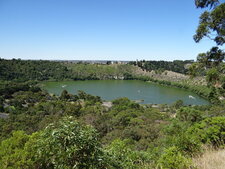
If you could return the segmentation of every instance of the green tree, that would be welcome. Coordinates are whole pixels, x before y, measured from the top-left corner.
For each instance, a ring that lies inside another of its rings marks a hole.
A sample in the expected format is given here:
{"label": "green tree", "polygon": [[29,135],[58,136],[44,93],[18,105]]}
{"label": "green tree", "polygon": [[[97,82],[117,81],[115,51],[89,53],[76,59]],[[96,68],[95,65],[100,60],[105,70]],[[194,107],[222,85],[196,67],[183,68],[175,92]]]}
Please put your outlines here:
{"label": "green tree", "polygon": [[201,14],[198,29],[197,27],[196,34],[194,35],[194,39],[197,43],[198,42],[204,37],[207,37],[213,40],[218,44],[216,45],[223,45],[225,41],[225,27],[224,29],[225,23],[225,3],[219,3],[219,1],[217,0],[195,0],[195,3],[198,8],[205,8],[210,6],[211,11],[206,11]]}
{"label": "green tree", "polygon": [[178,101],[174,102],[172,106],[176,109],[178,109],[184,105],[184,104],[183,100],[176,100]]}
{"label": "green tree", "polygon": [[[195,0],[196,7],[199,8],[204,8],[209,9],[204,12],[201,15],[199,19],[199,24],[195,34],[193,38],[194,38],[195,42],[199,42],[205,37],[207,37],[212,40],[219,46],[223,46],[223,45],[225,41],[225,3],[220,3],[219,0]],[[225,53],[220,49],[216,46],[217,47],[212,47],[209,52],[204,53],[200,53],[197,58],[198,63],[199,63],[197,67],[204,67],[207,73],[207,78],[208,82],[209,85],[213,85],[219,81],[219,74],[225,73],[223,71],[223,67],[224,63],[223,62],[225,57]],[[207,69],[212,69],[210,70],[207,72]]]}
{"label": "green tree", "polygon": [[149,160],[146,158],[146,154],[142,152],[134,151],[128,146],[129,140],[125,140],[115,139],[110,145],[106,147],[106,151],[111,158],[113,162],[112,168],[122,169],[126,168],[135,169],[139,169],[141,165],[140,166],[141,162],[143,164],[145,160]]}
{"label": "green tree", "polygon": [[70,96],[67,90],[63,90],[60,96],[60,99],[64,100],[68,100],[70,97]]}
{"label": "green tree", "polygon": [[202,67],[203,65],[206,69],[208,68],[217,67],[223,62],[225,55],[225,54],[222,50],[217,47],[212,47],[209,52],[204,53],[200,53],[197,58],[197,61],[202,64]]}
{"label": "green tree", "polygon": [[223,144],[221,145],[223,145],[225,141],[225,117],[213,117],[211,118],[207,118],[204,120],[200,122],[195,124],[189,128],[188,129],[186,134],[191,136],[195,136],[200,141],[205,144],[212,144],[216,146]]}
{"label": "green tree", "polygon": [[203,113],[200,111],[193,108],[188,107],[184,107],[180,109],[179,109],[176,117],[181,121],[194,123],[195,122],[201,121],[203,118]]}
{"label": "green tree", "polygon": [[31,158],[29,158],[30,151],[26,151],[25,146],[28,141],[29,141],[30,137],[29,135],[25,134],[25,132],[23,131],[15,131],[10,138],[7,139],[1,142],[0,147],[0,161],[1,167],[2,169],[11,168],[22,168],[26,169],[30,168],[33,164],[33,162]]}
{"label": "green tree", "polygon": [[196,6],[201,8],[208,7],[208,6],[212,7],[218,3],[220,1],[216,0],[195,0],[195,2]]}
{"label": "green tree", "polygon": [[209,70],[206,75],[206,79],[208,83],[209,84],[213,84],[213,85],[217,84],[220,79],[220,74],[216,68],[213,68]]}
{"label": "green tree", "polygon": [[182,154],[177,147],[173,146],[165,150],[164,154],[159,158],[158,163],[158,168],[167,169],[182,169],[189,168],[191,165],[191,160],[187,158],[183,155]]}
{"label": "green tree", "polygon": [[189,74],[192,78],[197,76],[199,72],[199,65],[196,63],[195,63],[191,64],[191,66],[189,68]]}
{"label": "green tree", "polygon": [[95,129],[89,126],[82,125],[76,121],[71,117],[66,117],[61,120],[55,124],[50,124],[42,133],[38,142],[38,161],[42,164],[42,168],[62,168],[66,169],[73,168],[105,168],[106,166],[104,159],[104,153],[100,147],[100,143],[98,139],[98,136]]}

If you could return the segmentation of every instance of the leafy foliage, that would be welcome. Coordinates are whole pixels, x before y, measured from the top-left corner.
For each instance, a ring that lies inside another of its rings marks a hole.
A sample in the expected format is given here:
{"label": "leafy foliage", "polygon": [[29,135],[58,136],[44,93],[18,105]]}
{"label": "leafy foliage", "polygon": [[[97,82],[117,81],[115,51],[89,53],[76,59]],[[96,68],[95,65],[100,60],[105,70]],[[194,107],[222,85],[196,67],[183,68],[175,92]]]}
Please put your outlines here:
{"label": "leafy foliage", "polygon": [[[199,25],[194,36],[195,43],[196,42],[198,42],[205,37],[207,37],[216,42],[217,46],[218,45],[224,46],[223,45],[225,41],[225,3],[221,3],[217,0],[195,0],[196,7],[205,8],[209,6],[210,6],[210,10],[203,12],[201,16],[200,17]],[[224,61],[225,54],[222,50],[217,47],[212,47],[211,50],[205,53],[200,53],[197,58],[198,62],[199,63],[192,66],[190,71],[192,75],[196,75],[196,69],[194,68],[198,68],[207,75],[208,85],[212,86],[221,87],[224,89],[224,65],[223,61]],[[220,91],[219,94],[224,94],[224,92],[225,91]]]}
{"label": "leafy foliage", "polygon": [[14,60],[8,60],[0,59],[0,80],[11,80],[18,81],[39,80],[48,80],[52,79],[59,80],[71,78],[71,71],[67,69],[67,67],[58,62],[44,61],[29,61],[31,60],[26,61],[13,59]]}
{"label": "leafy foliage", "polygon": [[195,4],[198,8],[201,7],[199,8],[204,8],[209,6],[212,7],[218,4],[220,2],[217,0],[195,0]]}
{"label": "leafy foliage", "polygon": [[210,69],[207,73],[206,79],[209,84],[211,84],[215,85],[217,82],[218,84],[218,82],[220,79],[220,74],[216,68],[211,68],[213,69]]}
{"label": "leafy foliage", "polygon": [[33,163],[32,159],[28,158],[28,156],[29,152],[25,150],[26,144],[29,140],[31,136],[30,136],[26,134],[22,131],[14,131],[11,137],[1,142],[0,147],[0,160],[1,168],[5,169],[8,168],[27,168],[25,169],[31,168],[29,167],[33,165]]}
{"label": "leafy foliage", "polygon": [[148,155],[147,153],[139,151],[135,151],[130,148],[128,144],[129,142],[129,140],[123,140],[116,139],[108,146],[105,149],[108,155],[113,159],[114,163],[113,169],[114,168],[130,168],[134,169],[136,168],[138,169],[142,163],[149,160]]}
{"label": "leafy foliage", "polygon": [[100,148],[100,143],[99,143],[96,131],[90,126],[84,126],[80,124],[76,121],[69,117],[70,118],[64,118],[57,123],[49,125],[43,132],[40,137],[41,137],[38,143],[38,161],[41,161],[42,167],[47,168],[104,168],[103,152]]}
{"label": "leafy foliage", "polygon": [[[197,42],[198,42],[204,37],[208,37],[213,40],[218,44],[216,45],[223,45],[225,41],[225,31],[224,27],[225,19],[225,3],[218,5],[219,3],[218,1],[210,0],[196,0],[196,6],[199,7],[203,8],[209,6],[216,6],[213,10],[209,12],[207,11],[204,12],[200,17],[199,25],[194,36],[194,40]],[[214,32],[217,34],[214,36],[212,36],[212,32]]]}
{"label": "leafy foliage", "polygon": [[193,108],[185,107],[180,109],[179,109],[177,114],[177,118],[181,121],[186,121],[191,123],[201,121],[203,118],[203,113],[200,111]]}
{"label": "leafy foliage", "polygon": [[181,153],[178,149],[178,148],[173,146],[165,150],[165,152],[160,158],[158,161],[158,168],[169,169],[175,169],[173,168],[180,169],[185,169],[190,167],[191,165],[191,161],[181,154]]}
{"label": "leafy foliage", "polygon": [[212,47],[209,52],[205,53],[203,53],[199,54],[197,58],[198,62],[200,62],[204,67],[209,68],[215,67],[220,65],[223,61],[225,57],[225,53],[220,49],[217,47]]}
{"label": "leafy foliage", "polygon": [[140,61],[134,62],[130,62],[128,63],[139,67],[143,69],[143,70],[150,71],[154,70],[163,72],[165,70],[173,71],[176,72],[186,74],[188,71],[189,70],[185,68],[186,65],[191,63],[194,61],[188,60],[184,61],[178,60],[172,61],[174,62],[164,61],[147,61],[144,60]]}
{"label": "leafy foliage", "polygon": [[196,124],[188,129],[187,132],[188,135],[194,135],[203,143],[211,143],[214,145],[219,145],[224,144],[225,140],[225,118],[223,117],[211,117],[213,118],[208,118]]}

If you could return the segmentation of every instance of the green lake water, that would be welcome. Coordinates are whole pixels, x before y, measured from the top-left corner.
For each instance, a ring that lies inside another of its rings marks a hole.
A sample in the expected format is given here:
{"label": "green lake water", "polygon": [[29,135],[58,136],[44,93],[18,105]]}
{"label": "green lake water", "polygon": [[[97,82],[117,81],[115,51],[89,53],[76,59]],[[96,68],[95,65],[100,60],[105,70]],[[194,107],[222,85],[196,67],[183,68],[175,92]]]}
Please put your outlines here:
{"label": "green lake water", "polygon": [[82,90],[89,94],[99,96],[103,99],[109,101],[121,97],[126,97],[132,100],[145,100],[141,103],[148,104],[169,104],[173,103],[178,100],[183,100],[184,104],[189,105],[189,104],[194,105],[198,105],[209,104],[208,101],[200,97],[192,92],[177,88],[165,86],[160,85],[142,81],[134,80],[93,80],[89,81],[72,81],[52,82],[48,82],[42,83],[44,89],[53,94],[60,95],[63,90],[67,90],[69,93],[76,94],[78,90]]}

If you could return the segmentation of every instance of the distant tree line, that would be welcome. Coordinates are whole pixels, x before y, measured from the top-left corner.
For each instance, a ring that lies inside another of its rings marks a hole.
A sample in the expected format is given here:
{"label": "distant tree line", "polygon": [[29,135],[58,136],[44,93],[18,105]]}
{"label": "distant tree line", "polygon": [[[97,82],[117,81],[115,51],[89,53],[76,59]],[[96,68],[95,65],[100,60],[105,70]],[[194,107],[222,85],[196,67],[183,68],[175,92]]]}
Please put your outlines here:
{"label": "distant tree line", "polygon": [[71,76],[71,71],[67,69],[67,67],[58,62],[46,61],[38,60],[40,61],[34,61],[28,60],[26,61],[18,59],[14,59],[10,60],[0,59],[0,80],[13,80],[20,81],[37,80],[41,81],[44,80],[48,80],[52,79],[56,80],[60,80],[68,78]]}
{"label": "distant tree line", "polygon": [[129,62],[129,64],[118,65],[114,66],[110,65],[83,64],[77,63],[79,64],[67,64],[59,62],[48,61],[40,60],[35,61],[33,60],[22,60],[18,59],[6,60],[0,58],[0,80],[3,81],[7,80],[8,81],[17,81],[22,82],[32,80],[42,81],[47,80],[63,80],[67,79],[74,80],[90,80],[113,79],[134,79],[136,70],[133,65],[137,66],[147,71],[155,70],[159,71],[170,70],[172,71],[186,74],[188,70],[184,66],[188,64],[193,62],[191,61],[175,61],[171,62],[165,61],[144,61],[146,60],[135,62]]}
{"label": "distant tree line", "polygon": [[138,61],[133,61],[128,63],[139,67],[143,69],[141,70],[152,71],[152,70],[159,71],[163,71],[167,70],[176,72],[184,74],[187,74],[188,72],[188,68],[185,66],[188,64],[190,64],[194,62],[193,60],[187,60],[183,61],[179,60],[171,61],[150,61],[142,60]]}

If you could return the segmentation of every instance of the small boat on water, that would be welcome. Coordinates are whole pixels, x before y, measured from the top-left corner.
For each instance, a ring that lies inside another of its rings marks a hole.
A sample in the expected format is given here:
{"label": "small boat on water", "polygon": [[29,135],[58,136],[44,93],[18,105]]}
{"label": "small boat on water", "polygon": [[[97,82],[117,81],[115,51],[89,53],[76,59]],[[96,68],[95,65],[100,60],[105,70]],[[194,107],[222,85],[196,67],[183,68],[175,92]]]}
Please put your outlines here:
{"label": "small boat on water", "polygon": [[190,95],[188,97],[191,99],[195,99],[195,97]]}

